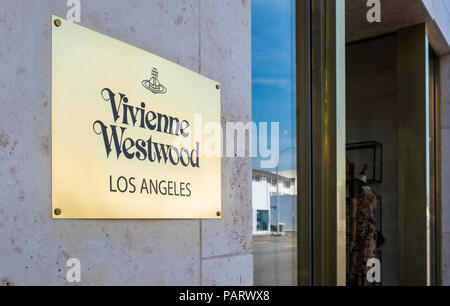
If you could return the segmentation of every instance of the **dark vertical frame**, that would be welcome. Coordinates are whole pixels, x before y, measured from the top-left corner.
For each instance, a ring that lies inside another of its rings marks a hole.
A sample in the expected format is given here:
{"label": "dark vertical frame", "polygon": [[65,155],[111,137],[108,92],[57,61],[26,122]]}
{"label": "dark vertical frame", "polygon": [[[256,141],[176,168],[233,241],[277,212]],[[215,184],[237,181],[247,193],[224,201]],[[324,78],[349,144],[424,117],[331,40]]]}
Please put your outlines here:
{"label": "dark vertical frame", "polygon": [[345,163],[345,0],[306,0],[297,2],[297,97],[298,161],[298,185],[299,227],[298,276],[300,285],[345,285]]}
{"label": "dark vertical frame", "polygon": [[398,36],[397,57],[398,92],[399,156],[399,188],[398,192],[399,198],[399,281],[400,285],[427,285],[431,284],[430,227],[430,149],[429,134],[430,129],[429,78],[428,72],[429,66],[428,42],[425,23],[409,28],[400,30]]}
{"label": "dark vertical frame", "polygon": [[441,285],[441,209],[441,188],[440,181],[441,177],[440,138],[440,115],[439,92],[439,58],[430,45],[429,50],[429,82],[430,116],[430,232],[431,280],[431,285]]}
{"label": "dark vertical frame", "polygon": [[442,187],[441,183],[442,175],[441,140],[441,120],[440,87],[440,66],[439,59],[436,54],[434,61],[434,74],[435,72],[434,85],[435,123],[434,125],[435,133],[435,165],[436,169],[435,176],[435,212],[436,216],[435,223],[435,266],[434,264],[436,284],[438,286],[442,286],[442,251],[442,200],[441,196]]}
{"label": "dark vertical frame", "polygon": [[297,250],[298,264],[298,284],[303,286],[312,285],[312,238],[312,204],[311,193],[312,189],[311,182],[311,117],[311,35],[310,31],[311,21],[311,0],[296,0],[296,33],[297,89],[296,93],[297,113],[297,175],[298,181],[297,188],[298,210],[297,208],[298,231],[298,246]]}

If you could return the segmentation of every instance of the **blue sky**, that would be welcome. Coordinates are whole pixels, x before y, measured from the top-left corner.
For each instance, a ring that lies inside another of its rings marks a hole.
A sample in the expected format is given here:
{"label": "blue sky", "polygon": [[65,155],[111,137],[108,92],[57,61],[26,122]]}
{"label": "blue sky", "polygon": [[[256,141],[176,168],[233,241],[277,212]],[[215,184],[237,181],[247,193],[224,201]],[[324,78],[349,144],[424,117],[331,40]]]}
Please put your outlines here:
{"label": "blue sky", "polygon": [[[253,97],[252,108],[253,122],[280,122],[280,152],[286,151],[280,155],[279,170],[290,170],[296,168],[295,156],[296,152],[295,91],[295,15],[294,0],[252,0],[252,93]],[[253,168],[261,168],[257,157],[253,161]]]}

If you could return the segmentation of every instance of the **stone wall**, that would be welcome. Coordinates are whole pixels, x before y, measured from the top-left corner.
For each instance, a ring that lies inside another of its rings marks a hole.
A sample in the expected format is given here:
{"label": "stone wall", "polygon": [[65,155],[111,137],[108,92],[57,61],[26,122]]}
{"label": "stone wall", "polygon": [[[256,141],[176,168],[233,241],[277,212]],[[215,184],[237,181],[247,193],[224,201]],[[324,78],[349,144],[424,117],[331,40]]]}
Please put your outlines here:
{"label": "stone wall", "polygon": [[428,24],[429,32],[430,39],[434,47],[439,54],[445,54],[450,53],[450,2],[447,0],[422,0],[424,6],[428,12],[429,16]]}
{"label": "stone wall", "polygon": [[[51,219],[51,127],[50,123],[51,103],[51,14],[65,18],[68,8],[65,0],[25,1],[2,0],[0,8],[0,149],[0,285],[66,285],[67,259],[75,257],[81,260],[82,285],[252,285],[253,275],[251,225],[251,160],[241,158],[224,158],[222,162],[222,192],[223,220],[216,221],[184,220],[99,221],[87,220],[56,221]],[[81,25],[153,53],[222,83],[222,121],[251,121],[251,0],[178,0],[168,1],[146,0],[103,0],[89,1],[81,0]]]}

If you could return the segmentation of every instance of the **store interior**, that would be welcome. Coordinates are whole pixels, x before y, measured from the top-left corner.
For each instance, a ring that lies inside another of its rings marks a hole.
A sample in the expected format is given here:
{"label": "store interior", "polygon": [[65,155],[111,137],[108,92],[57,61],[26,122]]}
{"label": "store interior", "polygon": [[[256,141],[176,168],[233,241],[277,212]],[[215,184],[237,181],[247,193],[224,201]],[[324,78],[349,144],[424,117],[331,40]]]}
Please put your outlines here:
{"label": "store interior", "polygon": [[[348,44],[346,48],[346,123],[347,161],[347,285],[367,285],[364,275],[367,258],[374,252],[381,263],[381,281],[375,285],[398,285],[398,120],[397,91],[397,35],[389,35],[379,38]],[[366,197],[361,196],[366,191]]]}

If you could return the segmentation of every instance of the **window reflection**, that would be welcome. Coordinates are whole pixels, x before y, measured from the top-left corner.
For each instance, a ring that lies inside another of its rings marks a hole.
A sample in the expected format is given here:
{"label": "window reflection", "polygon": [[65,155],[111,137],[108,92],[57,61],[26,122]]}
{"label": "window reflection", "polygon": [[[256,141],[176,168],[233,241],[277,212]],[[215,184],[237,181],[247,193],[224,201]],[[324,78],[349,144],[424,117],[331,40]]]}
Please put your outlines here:
{"label": "window reflection", "polygon": [[252,0],[252,90],[253,94],[252,111],[253,121],[257,123],[262,122],[279,122],[279,134],[278,163],[275,168],[268,169],[262,168],[260,162],[263,157],[259,156],[253,159],[252,202],[253,219],[254,285],[297,285],[297,197],[296,156],[297,152],[296,135],[295,67],[295,0]]}

